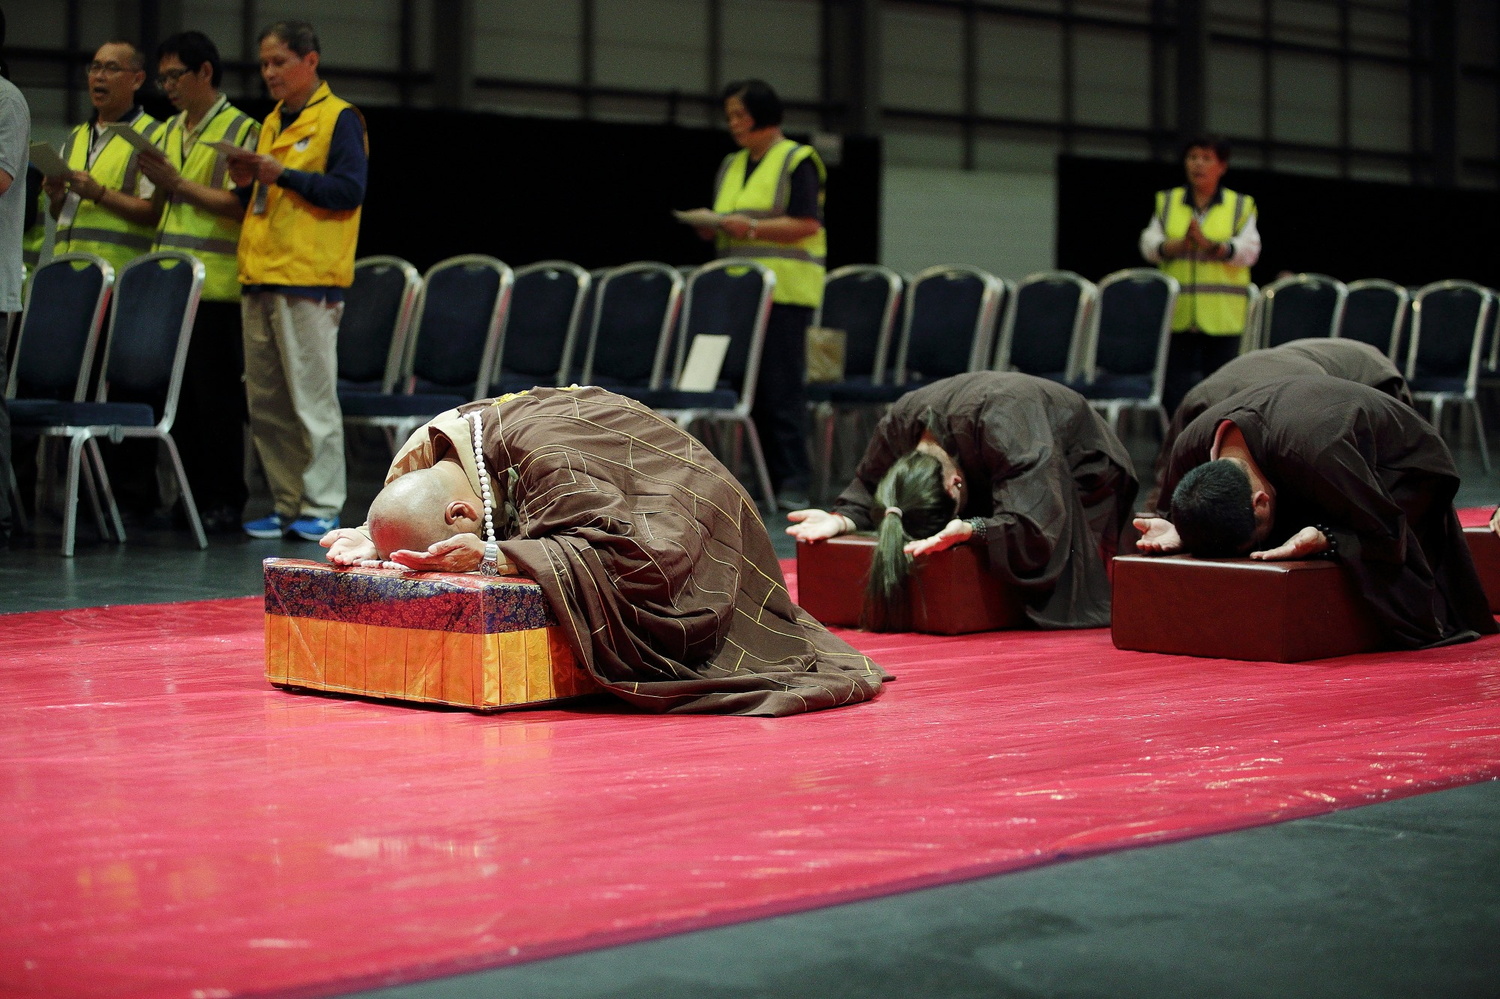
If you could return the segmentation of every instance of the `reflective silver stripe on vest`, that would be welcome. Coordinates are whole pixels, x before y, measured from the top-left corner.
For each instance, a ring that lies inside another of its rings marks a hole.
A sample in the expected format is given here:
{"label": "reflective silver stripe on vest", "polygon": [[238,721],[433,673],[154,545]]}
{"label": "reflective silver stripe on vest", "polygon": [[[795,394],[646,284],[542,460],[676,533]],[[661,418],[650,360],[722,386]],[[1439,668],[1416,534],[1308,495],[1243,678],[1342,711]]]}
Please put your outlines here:
{"label": "reflective silver stripe on vest", "polygon": [[1181,294],[1196,293],[1221,294],[1231,294],[1241,296],[1248,296],[1248,287],[1239,285],[1209,284],[1182,284],[1181,289]]}
{"label": "reflective silver stripe on vest", "polygon": [[[210,187],[222,190],[228,167],[228,156],[220,155],[215,158],[215,165],[211,177]],[[221,135],[225,140],[238,144],[239,133],[244,124],[250,120],[246,115],[237,112],[234,119]]]}
{"label": "reflective silver stripe on vest", "polygon": [[160,246],[204,251],[205,252],[232,255],[237,254],[237,241],[195,236],[174,233],[162,232],[156,240]]}
{"label": "reflective silver stripe on vest", "polygon": [[773,206],[777,213],[784,215],[789,202],[790,182],[791,176],[795,168],[794,161],[799,151],[803,147],[797,143],[787,154],[783,162],[783,170],[778,182],[773,201]]}
{"label": "reflective silver stripe on vest", "polygon": [[743,243],[730,241],[726,246],[725,252],[720,256],[729,257],[768,258],[777,258],[804,261],[824,266],[826,257],[813,255],[806,250],[792,246],[771,246],[754,243]]}
{"label": "reflective silver stripe on vest", "polygon": [[68,226],[57,230],[56,238],[57,242],[83,240],[120,246],[145,252],[150,251],[152,240],[151,236],[90,227]]}

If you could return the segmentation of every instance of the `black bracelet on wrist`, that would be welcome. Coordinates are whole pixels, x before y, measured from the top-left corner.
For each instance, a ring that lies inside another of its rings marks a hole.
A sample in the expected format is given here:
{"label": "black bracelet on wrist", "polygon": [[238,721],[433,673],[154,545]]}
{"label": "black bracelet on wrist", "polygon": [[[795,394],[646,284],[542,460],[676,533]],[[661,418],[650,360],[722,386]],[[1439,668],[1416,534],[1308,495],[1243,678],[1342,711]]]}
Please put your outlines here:
{"label": "black bracelet on wrist", "polygon": [[1324,551],[1318,554],[1325,558],[1335,558],[1338,554],[1338,543],[1335,535],[1330,527],[1323,525],[1313,525],[1317,529],[1330,546]]}
{"label": "black bracelet on wrist", "polygon": [[985,543],[987,539],[988,528],[987,519],[980,517],[975,517],[968,520],[972,530],[971,540],[981,543]]}

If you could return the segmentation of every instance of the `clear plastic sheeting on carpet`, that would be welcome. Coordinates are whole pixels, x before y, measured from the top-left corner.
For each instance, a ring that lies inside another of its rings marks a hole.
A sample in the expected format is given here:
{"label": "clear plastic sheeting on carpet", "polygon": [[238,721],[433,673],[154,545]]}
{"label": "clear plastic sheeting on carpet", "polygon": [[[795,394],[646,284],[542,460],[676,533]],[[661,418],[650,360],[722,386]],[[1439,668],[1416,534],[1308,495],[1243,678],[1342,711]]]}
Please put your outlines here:
{"label": "clear plastic sheeting on carpet", "polygon": [[494,716],[279,691],[263,680],[262,601],[250,599],[14,615],[4,619],[5,682],[0,687],[0,833],[7,853],[0,888],[0,992],[7,996],[146,996],[329,995],[858,899],[1094,853],[1283,820],[1500,775],[1500,639],[1406,654],[1373,654],[1281,666],[1116,651],[1107,630],[1065,633],[1009,632],[950,637],[848,633],[849,640],[900,677],[874,703],[782,719],[646,716],[608,700]]}

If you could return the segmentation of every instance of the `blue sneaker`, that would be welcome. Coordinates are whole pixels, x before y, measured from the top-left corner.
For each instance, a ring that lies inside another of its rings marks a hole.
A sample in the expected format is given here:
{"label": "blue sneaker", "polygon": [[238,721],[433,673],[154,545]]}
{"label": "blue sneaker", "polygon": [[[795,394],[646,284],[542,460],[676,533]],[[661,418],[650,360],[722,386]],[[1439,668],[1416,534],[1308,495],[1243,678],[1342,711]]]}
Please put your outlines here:
{"label": "blue sneaker", "polygon": [[244,523],[242,527],[245,533],[251,537],[261,539],[278,539],[283,537],[291,526],[291,520],[274,512],[269,515],[257,520]]}
{"label": "blue sneaker", "polygon": [[303,517],[291,523],[289,531],[298,538],[309,541],[319,541],[329,532],[341,526],[338,517],[325,518]]}

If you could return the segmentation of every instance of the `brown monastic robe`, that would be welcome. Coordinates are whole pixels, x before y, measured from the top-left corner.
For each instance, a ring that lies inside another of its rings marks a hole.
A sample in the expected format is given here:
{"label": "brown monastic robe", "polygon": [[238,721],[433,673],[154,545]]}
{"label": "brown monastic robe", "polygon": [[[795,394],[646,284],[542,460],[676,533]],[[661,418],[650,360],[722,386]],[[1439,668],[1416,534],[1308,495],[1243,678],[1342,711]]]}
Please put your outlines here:
{"label": "brown monastic robe", "polygon": [[1052,381],[1019,373],[977,372],[940,380],[901,397],[880,422],[852,481],[834,504],[834,511],[850,518],[860,530],[873,529],[871,510],[877,485],[892,465],[917,445],[926,430],[957,461],[969,485],[966,506],[957,516],[986,518],[989,564],[1026,591],[1030,621],[1042,628],[1105,627],[1110,621],[1110,586],[1104,561],[1114,554],[1138,487],[1128,454],[1116,436],[1078,393]]}
{"label": "brown monastic robe", "polygon": [[1387,356],[1369,344],[1343,338],[1311,338],[1291,341],[1277,347],[1254,350],[1230,361],[1190,390],[1173,415],[1157,458],[1153,490],[1146,500],[1147,509],[1157,507],[1160,491],[1174,443],[1184,428],[1209,407],[1247,388],[1299,376],[1326,375],[1370,386],[1408,405],[1412,404],[1411,394],[1402,374]]}
{"label": "brown monastic robe", "polygon": [[1497,630],[1452,503],[1460,482],[1450,452],[1434,428],[1412,408],[1369,386],[1327,376],[1307,376],[1251,387],[1207,409],[1182,432],[1174,446],[1164,484],[1161,516],[1171,519],[1170,497],[1185,473],[1209,460],[1220,421],[1231,421],[1241,432],[1253,458],[1275,490],[1275,522],[1265,547],[1275,547],[1305,526],[1327,527],[1337,544],[1337,558],[1351,568],[1363,596],[1379,614],[1394,646],[1412,648],[1469,639]]}
{"label": "brown monastic robe", "polygon": [[610,692],[652,711],[782,715],[855,703],[876,697],[888,675],[793,604],[758,510],[735,479],[697,440],[639,403],[598,388],[543,389],[471,404],[441,415],[416,432],[394,461],[386,481],[452,454],[465,468],[477,493],[479,469],[472,453],[472,425],[463,415],[477,410],[482,415],[484,464],[497,492],[514,508],[514,521],[500,529],[502,555],[541,585],[577,658]]}

